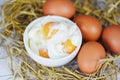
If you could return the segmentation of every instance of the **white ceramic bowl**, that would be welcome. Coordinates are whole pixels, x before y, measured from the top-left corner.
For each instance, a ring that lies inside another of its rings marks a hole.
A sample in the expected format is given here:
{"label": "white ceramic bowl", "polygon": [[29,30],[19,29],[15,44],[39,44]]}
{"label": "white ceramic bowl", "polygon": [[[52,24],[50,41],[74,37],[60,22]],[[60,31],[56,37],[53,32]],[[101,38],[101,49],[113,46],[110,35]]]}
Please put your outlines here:
{"label": "white ceramic bowl", "polygon": [[[31,28],[35,26],[32,26],[38,23],[43,22],[41,21],[45,19],[44,18],[48,17],[48,16],[44,16],[42,17],[41,17],[31,22],[26,28],[24,32],[24,36],[23,34],[25,48],[28,53],[29,56],[34,60],[40,64],[46,66],[52,67],[56,67],[64,65],[71,61],[77,54],[79,50],[82,43],[82,37],[80,29],[79,31],[80,41],[78,43],[79,46],[70,54],[67,56],[62,58],[56,59],[45,58],[37,55],[31,50],[28,44],[28,33],[31,29]],[[63,17],[57,16],[49,16],[50,17],[48,18],[53,18],[57,20],[62,19],[60,20],[65,20],[73,24],[75,24],[78,29],[79,29],[75,23],[68,19]]]}

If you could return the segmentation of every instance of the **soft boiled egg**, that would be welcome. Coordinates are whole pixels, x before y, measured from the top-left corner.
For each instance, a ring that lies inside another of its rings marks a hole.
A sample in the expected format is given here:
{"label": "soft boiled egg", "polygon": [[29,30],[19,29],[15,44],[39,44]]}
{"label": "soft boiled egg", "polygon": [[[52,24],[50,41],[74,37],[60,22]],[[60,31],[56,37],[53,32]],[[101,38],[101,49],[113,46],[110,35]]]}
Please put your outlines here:
{"label": "soft boiled egg", "polygon": [[61,17],[57,17],[55,18],[52,16],[46,16],[41,18],[43,19],[40,22],[33,24],[31,28],[29,29],[28,34],[28,38],[29,42],[28,40],[29,47],[33,52],[42,57],[46,58],[57,59],[65,57],[75,52],[76,49],[79,50],[82,40],[81,37],[81,33],[78,27],[76,27],[76,24],[71,21],[70,21],[66,19],[62,19]]}

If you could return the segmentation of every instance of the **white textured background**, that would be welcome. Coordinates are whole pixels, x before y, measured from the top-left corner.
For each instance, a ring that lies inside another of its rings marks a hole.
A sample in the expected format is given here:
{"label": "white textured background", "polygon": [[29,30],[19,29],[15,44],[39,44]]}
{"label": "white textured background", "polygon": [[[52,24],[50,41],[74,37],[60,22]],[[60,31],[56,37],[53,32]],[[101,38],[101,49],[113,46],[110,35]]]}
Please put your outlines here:
{"label": "white textured background", "polygon": [[[9,68],[9,61],[8,63],[9,59],[7,56],[5,49],[2,47],[0,47],[0,80],[6,80],[11,77],[12,77],[11,72],[11,70]],[[10,80],[12,80],[11,78]]]}

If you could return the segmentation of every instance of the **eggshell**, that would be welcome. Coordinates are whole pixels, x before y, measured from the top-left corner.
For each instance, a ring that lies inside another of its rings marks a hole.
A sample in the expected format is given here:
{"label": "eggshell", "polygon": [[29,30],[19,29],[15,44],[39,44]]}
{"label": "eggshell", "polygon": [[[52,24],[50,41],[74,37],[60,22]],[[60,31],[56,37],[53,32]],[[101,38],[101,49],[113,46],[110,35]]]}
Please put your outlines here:
{"label": "eggshell", "polygon": [[104,30],[102,36],[102,40],[105,46],[105,47],[111,51],[116,54],[120,54],[120,25],[110,25],[112,26],[107,26]]}
{"label": "eggshell", "polygon": [[95,41],[99,39],[102,31],[102,26],[99,20],[96,18],[92,16],[88,15],[77,15],[79,16],[75,16],[73,22],[74,20],[75,24],[76,22],[79,27],[82,33],[83,39],[89,41]]}
{"label": "eggshell", "polygon": [[71,18],[75,13],[76,10],[74,4],[73,5],[72,1],[68,0],[48,0],[48,2],[47,0],[43,6],[43,14],[46,15],[53,15],[62,16],[67,18]]}
{"label": "eggshell", "polygon": [[95,72],[101,65],[102,64],[98,61],[101,59],[105,58],[106,57],[106,53],[104,47],[99,43],[94,41],[90,41],[88,42],[84,44],[83,44],[82,48],[81,48],[79,53],[77,57],[77,60],[78,66],[81,72],[88,74],[91,74]]}

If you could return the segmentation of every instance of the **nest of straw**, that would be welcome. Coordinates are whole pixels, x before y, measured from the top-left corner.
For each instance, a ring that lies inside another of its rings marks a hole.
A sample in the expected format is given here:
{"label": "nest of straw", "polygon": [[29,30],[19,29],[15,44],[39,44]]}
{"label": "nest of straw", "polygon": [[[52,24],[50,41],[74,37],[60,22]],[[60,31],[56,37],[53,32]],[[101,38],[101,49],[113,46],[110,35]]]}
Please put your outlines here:
{"label": "nest of straw", "polygon": [[[4,2],[0,9],[1,9],[0,17],[1,16],[2,16],[2,20],[0,22],[0,46],[6,49],[8,56],[10,59],[10,65],[9,65],[12,72],[13,77],[11,78],[14,80],[18,78],[20,78],[23,80],[117,80],[117,74],[119,74],[120,72],[120,65],[116,64],[116,61],[120,59],[120,55],[111,55],[113,54],[109,51],[108,50],[108,55],[105,59],[101,60],[103,63],[102,67],[99,69],[93,74],[84,74],[79,71],[78,68],[76,61],[76,59],[75,59],[71,62],[70,63],[58,68],[50,67],[46,67],[39,64],[35,62],[28,56],[26,50],[25,52],[23,41],[23,37],[22,33],[23,33],[27,25],[33,20],[43,15],[42,12],[42,6],[45,1],[46,0],[9,0]],[[120,0],[76,0],[72,0],[74,3],[76,7],[76,14],[82,14],[91,15],[96,17],[100,20],[104,27],[111,24],[120,24]]]}

